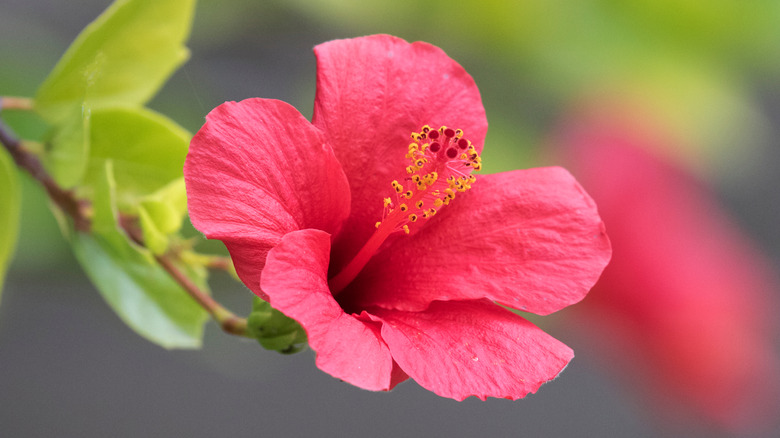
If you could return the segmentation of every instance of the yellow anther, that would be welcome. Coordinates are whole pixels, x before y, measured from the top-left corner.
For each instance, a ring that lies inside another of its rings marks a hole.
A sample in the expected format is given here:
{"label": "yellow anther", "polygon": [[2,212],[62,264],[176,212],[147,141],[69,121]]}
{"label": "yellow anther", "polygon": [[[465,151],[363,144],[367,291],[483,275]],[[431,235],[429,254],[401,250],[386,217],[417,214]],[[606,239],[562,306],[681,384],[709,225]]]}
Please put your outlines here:
{"label": "yellow anther", "polygon": [[436,172],[432,172],[428,174],[427,174],[423,177],[423,181],[429,186],[433,185],[436,181],[438,178],[438,173]]}
{"label": "yellow anther", "polygon": [[381,220],[380,222],[376,222],[375,225],[376,228],[379,228],[381,224]]}
{"label": "yellow anther", "polygon": [[445,126],[435,129],[425,124],[419,131],[411,133],[412,142],[408,143],[406,158],[406,175],[401,179],[392,181],[391,185],[397,196],[383,198],[384,205],[383,220],[375,224],[381,230],[387,228],[410,233],[410,227],[421,218],[429,218],[435,215],[444,205],[448,205],[455,198],[457,193],[468,191],[477,178],[470,171],[481,169],[481,159],[475,146],[465,138],[461,129],[452,129]]}

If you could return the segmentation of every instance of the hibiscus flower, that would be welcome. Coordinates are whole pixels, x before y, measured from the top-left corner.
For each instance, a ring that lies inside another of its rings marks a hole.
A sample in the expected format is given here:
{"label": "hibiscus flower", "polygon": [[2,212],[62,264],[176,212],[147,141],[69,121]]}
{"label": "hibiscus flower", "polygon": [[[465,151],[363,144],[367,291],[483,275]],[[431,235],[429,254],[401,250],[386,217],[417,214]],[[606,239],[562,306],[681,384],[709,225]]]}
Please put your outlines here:
{"label": "hibiscus flower", "polygon": [[573,170],[596,199],[609,229],[615,251],[613,261],[578,311],[577,327],[590,332],[588,339],[610,366],[617,367],[634,383],[662,402],[658,406],[680,412],[694,413],[724,427],[743,432],[776,422],[780,396],[778,373],[780,367],[774,339],[776,335],[777,283],[766,259],[727,216],[708,189],[691,175],[658,153],[678,144],[649,116],[602,98],[597,105],[586,106],[563,125],[557,140]]}
{"label": "hibiscus flower", "polygon": [[318,63],[317,90],[312,123],[285,102],[263,98],[226,103],[214,109],[192,141],[184,169],[192,223],[208,237],[225,242],[241,279],[253,292],[304,326],[319,369],[364,389],[388,390],[409,377],[436,394],[461,400],[469,396],[519,399],[557,375],[573,357],[571,349],[505,307],[546,315],[581,300],[598,277],[610,257],[610,247],[594,203],[567,171],[556,167],[477,176],[487,123],[479,92],[472,78],[440,49],[422,42],[410,44],[393,36],[379,35],[325,43],[314,48]]}

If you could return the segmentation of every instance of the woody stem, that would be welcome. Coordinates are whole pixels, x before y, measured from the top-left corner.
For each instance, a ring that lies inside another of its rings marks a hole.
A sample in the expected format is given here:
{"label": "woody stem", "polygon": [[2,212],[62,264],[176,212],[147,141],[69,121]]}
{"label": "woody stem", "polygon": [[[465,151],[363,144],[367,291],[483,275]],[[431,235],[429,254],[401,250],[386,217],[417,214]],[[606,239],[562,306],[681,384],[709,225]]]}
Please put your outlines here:
{"label": "woody stem", "polygon": [[[246,319],[238,317],[220,304],[198,286],[182,272],[175,262],[176,255],[169,252],[153,256],[157,262],[201,307],[205,309],[226,333],[241,336],[248,336]],[[120,224],[134,242],[144,247],[143,234],[134,218],[120,217]]]}

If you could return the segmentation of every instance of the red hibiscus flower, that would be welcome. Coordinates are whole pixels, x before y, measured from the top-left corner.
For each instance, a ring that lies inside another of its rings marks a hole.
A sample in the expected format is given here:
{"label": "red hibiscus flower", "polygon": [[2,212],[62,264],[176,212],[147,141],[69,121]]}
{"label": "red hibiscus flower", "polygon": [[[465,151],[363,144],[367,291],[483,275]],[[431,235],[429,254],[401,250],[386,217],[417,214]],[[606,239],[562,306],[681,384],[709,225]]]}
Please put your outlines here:
{"label": "red hibiscus flower", "polygon": [[461,400],[469,396],[520,398],[556,376],[573,357],[572,350],[503,306],[546,315],[582,299],[607,263],[611,251],[594,204],[568,172],[559,168],[536,169],[475,177],[487,125],[479,93],[471,77],[439,49],[426,43],[411,44],[394,37],[384,35],[327,42],[315,48],[318,63],[317,90],[312,123],[287,103],[263,99],[228,102],[214,109],[192,141],[185,168],[191,222],[208,237],[225,242],[241,279],[253,292],[305,327],[320,370],[368,390],[388,390],[409,377],[440,395]]}
{"label": "red hibiscus flower", "polygon": [[676,143],[648,118],[626,108],[607,105],[580,112],[565,125],[558,140],[577,175],[597,201],[615,249],[613,260],[586,301],[579,308],[578,327],[594,329],[590,341],[606,350],[610,365],[621,365],[629,378],[676,412],[696,412],[724,427],[745,431],[775,421],[780,398],[777,375],[780,368],[773,336],[777,334],[773,314],[778,309],[774,295],[778,288],[767,261],[729,219],[707,189],[691,175],[653,152],[668,151]]}

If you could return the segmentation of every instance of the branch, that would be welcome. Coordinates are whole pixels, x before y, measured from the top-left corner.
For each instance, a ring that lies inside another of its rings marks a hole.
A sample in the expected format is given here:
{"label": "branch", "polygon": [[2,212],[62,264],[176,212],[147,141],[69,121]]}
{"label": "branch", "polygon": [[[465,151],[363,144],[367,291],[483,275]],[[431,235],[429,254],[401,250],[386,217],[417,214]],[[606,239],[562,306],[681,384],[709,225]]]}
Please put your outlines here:
{"label": "branch", "polygon": [[[154,256],[156,260],[187,293],[202,307],[210,314],[225,332],[235,335],[242,336],[247,336],[247,323],[246,319],[238,317],[213,299],[209,294],[202,290],[175,265],[175,254],[169,252],[164,254]],[[125,216],[120,216],[120,223],[122,227],[133,241],[144,247],[143,235],[142,231],[138,225],[136,218]]]}
{"label": "branch", "polygon": [[[90,227],[90,222],[88,217],[84,213],[85,204],[77,200],[72,191],[62,189],[45,170],[39,159],[34,155],[24,149],[20,141],[12,136],[1,120],[0,123],[0,141],[9,152],[19,168],[24,169],[45,188],[51,200],[63,211],[73,218],[75,229],[79,231],[88,231]],[[6,99],[3,99],[0,104],[4,103]]]}
{"label": "branch", "polygon": [[32,111],[34,108],[34,103],[33,99],[28,98],[24,97],[10,96],[2,96],[0,99],[0,109],[7,110],[11,110]]}
{"label": "branch", "polygon": [[209,295],[201,290],[186,276],[180,271],[168,254],[164,254],[154,257],[158,262],[193,298],[197,302],[218,322],[223,331],[234,335],[247,336],[247,323],[246,319],[238,317],[218,303]]}
{"label": "branch", "polygon": [[[91,220],[85,213],[88,203],[77,199],[72,191],[62,189],[46,171],[38,158],[33,154],[23,148],[21,141],[13,136],[0,119],[0,142],[9,152],[18,167],[26,171],[45,188],[50,198],[59,208],[73,219],[75,230],[82,232],[90,232]],[[172,254],[168,253],[154,257],[157,261],[186,292],[211,315],[224,331],[230,334],[242,336],[247,336],[247,323],[245,319],[238,317],[214,300],[209,294],[202,290],[195,284],[175,265]],[[138,244],[145,247],[141,230],[133,221],[126,217],[120,217],[120,225],[128,235],[132,239]],[[0,98],[0,111],[9,103],[9,98]],[[21,98],[15,102],[22,102]],[[13,109],[22,109],[17,107]]]}

